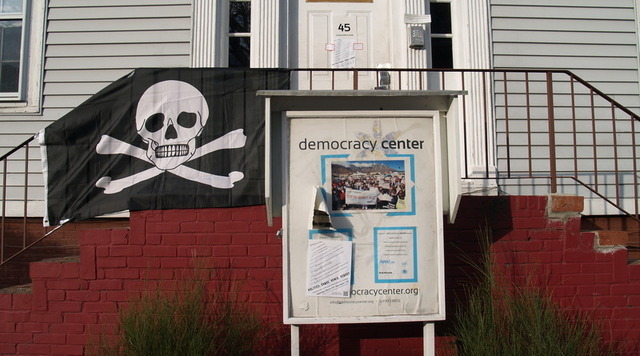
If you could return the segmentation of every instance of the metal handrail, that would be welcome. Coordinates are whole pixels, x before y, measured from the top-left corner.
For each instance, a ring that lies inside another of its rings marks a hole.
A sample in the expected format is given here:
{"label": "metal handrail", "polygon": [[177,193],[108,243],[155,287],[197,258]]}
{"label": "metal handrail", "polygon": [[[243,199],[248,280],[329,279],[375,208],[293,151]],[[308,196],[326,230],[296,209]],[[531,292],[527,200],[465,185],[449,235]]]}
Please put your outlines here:
{"label": "metal handrail", "polygon": [[[531,179],[534,189],[545,184],[551,193],[561,192],[568,187],[564,179],[575,182],[576,189],[583,187],[586,193],[640,222],[638,202],[638,158],[636,150],[636,121],[640,120],[640,116],[577,75],[566,70],[520,69],[417,69],[394,68],[300,68],[292,70],[292,82],[301,90],[431,90],[458,90],[469,93],[459,99],[461,132],[464,136],[461,145],[463,168],[461,179],[497,180],[503,190],[509,180]],[[27,241],[27,202],[32,184],[29,180],[29,160],[37,159],[28,155],[29,146],[35,138],[31,137],[0,157],[2,172],[2,194],[0,230],[0,266],[49,235],[51,230],[33,241]],[[23,205],[22,230],[22,246],[16,255],[5,256],[8,192],[24,188]],[[19,185],[9,186],[7,176],[17,172],[8,172],[9,163],[24,161],[24,178]],[[602,146],[611,146],[614,163],[611,169],[602,166],[610,160],[601,156]],[[603,132],[597,128],[606,124],[611,126],[610,132]],[[614,178],[614,182],[601,181],[610,176]],[[12,160],[24,149],[25,155]],[[624,180],[626,176],[632,176],[634,181]],[[631,193],[622,192],[631,185]],[[479,166],[471,173],[474,163]],[[590,161],[588,168],[581,166]],[[589,102],[580,104],[580,99]],[[573,160],[572,164],[562,163]],[[571,133],[566,132],[569,125]]]}

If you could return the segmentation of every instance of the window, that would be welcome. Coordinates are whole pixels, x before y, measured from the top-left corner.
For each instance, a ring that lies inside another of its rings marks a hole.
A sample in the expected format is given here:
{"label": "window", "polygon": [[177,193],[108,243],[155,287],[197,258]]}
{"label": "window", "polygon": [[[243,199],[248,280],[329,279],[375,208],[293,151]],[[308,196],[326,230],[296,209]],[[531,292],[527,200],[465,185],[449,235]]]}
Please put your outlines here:
{"label": "window", "polygon": [[453,37],[452,33],[451,10],[451,3],[447,2],[430,2],[430,12],[432,20],[431,25],[431,42],[432,64],[433,68],[453,68],[453,48],[452,43]]}
{"label": "window", "polygon": [[0,0],[0,99],[11,99],[16,100],[21,99],[21,88],[24,69],[23,61],[24,41],[23,31],[24,27],[24,21],[23,17],[24,9],[22,0]]}
{"label": "window", "polygon": [[228,67],[250,67],[250,42],[251,20],[251,4],[250,0],[229,0],[228,39]]}

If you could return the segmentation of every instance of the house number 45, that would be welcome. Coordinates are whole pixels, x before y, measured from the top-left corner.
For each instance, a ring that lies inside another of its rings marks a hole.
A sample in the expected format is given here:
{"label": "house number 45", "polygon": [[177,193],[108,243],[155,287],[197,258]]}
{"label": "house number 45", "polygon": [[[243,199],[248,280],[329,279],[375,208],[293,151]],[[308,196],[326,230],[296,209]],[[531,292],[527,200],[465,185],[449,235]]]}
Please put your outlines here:
{"label": "house number 45", "polygon": [[351,31],[351,27],[350,23],[340,23],[338,26],[338,30],[342,32],[349,32]]}

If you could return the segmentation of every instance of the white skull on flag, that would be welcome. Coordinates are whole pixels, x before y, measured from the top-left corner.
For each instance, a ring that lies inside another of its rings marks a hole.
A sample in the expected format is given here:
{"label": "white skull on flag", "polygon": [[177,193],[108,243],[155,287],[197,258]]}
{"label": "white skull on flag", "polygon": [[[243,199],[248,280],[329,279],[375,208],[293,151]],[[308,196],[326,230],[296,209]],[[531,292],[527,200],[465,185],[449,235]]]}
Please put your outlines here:
{"label": "white skull on flag", "polygon": [[137,134],[149,145],[146,150],[104,134],[96,147],[96,153],[105,155],[124,154],[152,163],[154,167],[127,177],[114,180],[106,176],[101,178],[96,182],[96,186],[104,189],[104,194],[113,194],[138,183],[154,177],[162,173],[167,172],[188,180],[208,185],[215,188],[228,189],[245,176],[242,172],[232,171],[225,177],[197,170],[182,164],[219,150],[245,147],[246,137],[241,129],[232,131],[197,148],[196,139],[202,132],[203,128],[209,119],[209,109],[206,99],[198,89],[187,83],[175,80],[167,80],[152,85],[143,94],[139,100],[135,117]]}
{"label": "white skull on flag", "polygon": [[209,110],[206,100],[197,88],[182,81],[170,80],[154,84],[146,90],[139,100],[136,113],[136,122],[137,132],[148,145],[147,156],[158,168],[165,170],[173,169],[185,162],[195,153],[195,138],[200,135],[209,115]]}

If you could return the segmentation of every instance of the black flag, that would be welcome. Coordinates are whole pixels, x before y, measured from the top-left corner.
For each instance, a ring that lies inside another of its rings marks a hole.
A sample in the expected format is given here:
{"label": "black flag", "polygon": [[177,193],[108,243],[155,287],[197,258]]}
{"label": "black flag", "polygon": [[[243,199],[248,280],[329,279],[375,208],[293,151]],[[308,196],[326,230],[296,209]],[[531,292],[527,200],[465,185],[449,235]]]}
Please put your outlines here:
{"label": "black flag", "polygon": [[264,89],[289,89],[289,72],[285,70],[233,69],[184,69],[138,69],[108,86],[41,132],[39,137],[43,153],[47,206],[45,225],[55,225],[125,210],[174,209],[243,206],[264,204],[264,100],[255,93]]}

